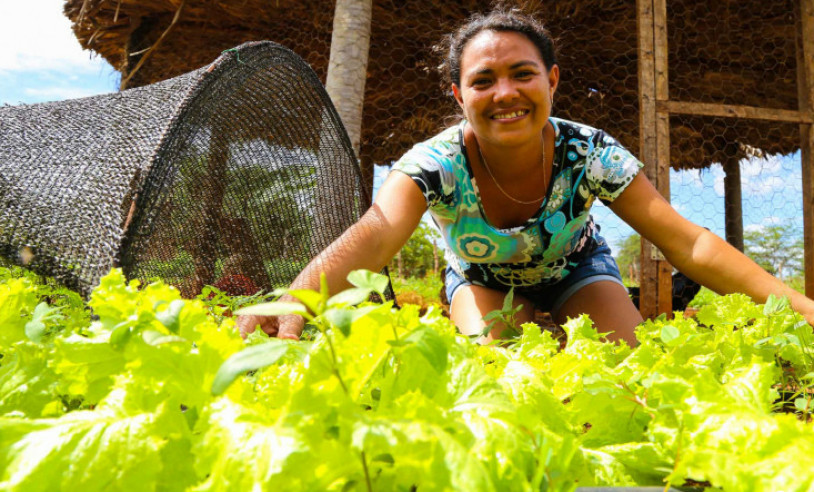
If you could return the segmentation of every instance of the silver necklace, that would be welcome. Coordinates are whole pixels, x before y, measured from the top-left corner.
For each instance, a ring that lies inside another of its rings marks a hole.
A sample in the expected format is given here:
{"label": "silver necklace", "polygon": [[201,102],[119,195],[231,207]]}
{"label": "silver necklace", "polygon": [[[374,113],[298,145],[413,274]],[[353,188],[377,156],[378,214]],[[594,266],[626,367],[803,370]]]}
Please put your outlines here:
{"label": "silver necklace", "polygon": [[542,136],[543,152],[542,162],[543,164],[544,181],[546,190],[540,198],[530,201],[526,201],[517,199],[508,194],[500,185],[494,176],[484,156],[483,156],[479,142],[476,141],[479,155],[488,173],[499,190],[504,196],[517,203],[527,205],[538,203],[544,199],[546,195],[548,181],[545,164],[546,160],[545,156],[546,152],[544,135]]}

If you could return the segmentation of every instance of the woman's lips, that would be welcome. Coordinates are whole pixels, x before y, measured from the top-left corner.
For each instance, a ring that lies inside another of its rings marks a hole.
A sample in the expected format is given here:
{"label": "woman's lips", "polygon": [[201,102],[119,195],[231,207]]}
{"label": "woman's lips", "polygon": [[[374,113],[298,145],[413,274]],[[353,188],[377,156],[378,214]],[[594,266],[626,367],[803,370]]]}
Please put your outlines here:
{"label": "woman's lips", "polygon": [[520,118],[528,114],[529,114],[529,110],[525,109],[517,109],[519,110],[503,111],[499,112],[492,115],[490,119],[498,121],[512,121]]}

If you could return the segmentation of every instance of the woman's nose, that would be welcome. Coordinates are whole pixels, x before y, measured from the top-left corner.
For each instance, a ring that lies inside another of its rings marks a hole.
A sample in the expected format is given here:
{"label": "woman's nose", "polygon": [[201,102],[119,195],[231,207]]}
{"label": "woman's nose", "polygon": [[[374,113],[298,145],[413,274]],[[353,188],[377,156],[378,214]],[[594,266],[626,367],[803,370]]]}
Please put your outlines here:
{"label": "woman's nose", "polygon": [[512,100],[518,96],[517,88],[513,81],[509,79],[498,79],[495,85],[494,100],[497,102],[501,101]]}

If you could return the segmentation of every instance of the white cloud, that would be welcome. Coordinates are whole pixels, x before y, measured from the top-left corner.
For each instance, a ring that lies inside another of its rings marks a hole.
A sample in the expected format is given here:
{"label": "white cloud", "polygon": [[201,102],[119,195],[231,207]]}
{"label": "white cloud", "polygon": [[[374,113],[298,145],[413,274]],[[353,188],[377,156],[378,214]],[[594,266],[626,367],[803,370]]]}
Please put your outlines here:
{"label": "white cloud", "polygon": [[766,159],[758,158],[754,158],[743,160],[741,162],[741,172],[742,176],[753,177],[763,174],[776,174],[783,169],[782,160],[777,156],[772,156]]}
{"label": "white cloud", "polygon": [[691,186],[699,189],[703,189],[705,185],[701,174],[701,170],[683,170],[671,173],[671,187],[676,187]]}
{"label": "white cloud", "polygon": [[91,52],[82,50],[70,27],[70,22],[63,12],[64,0],[34,0],[18,1],[4,0],[0,20],[0,65],[0,71],[74,70],[85,72],[99,72],[107,64],[97,55],[91,60]]}
{"label": "white cloud", "polygon": [[744,192],[759,195],[765,195],[775,192],[789,193],[794,192],[800,192],[802,188],[802,177],[799,157],[781,156],[771,156],[765,159],[754,158],[742,161],[741,174]]}
{"label": "white cloud", "polygon": [[25,95],[30,97],[34,100],[52,101],[68,99],[72,99],[86,97],[98,94],[98,90],[76,87],[68,87],[52,86],[54,87],[34,88],[28,88],[23,91]]}
{"label": "white cloud", "polygon": [[715,164],[708,169],[714,181],[713,187],[716,194],[721,197],[725,196],[725,192],[724,181],[725,174],[721,166],[717,164]]}
{"label": "white cloud", "polygon": [[748,224],[744,226],[744,232],[763,232],[768,228],[774,226],[778,226],[787,225],[788,220],[781,217],[775,216],[766,216],[768,217],[763,217],[760,223],[756,223]]}
{"label": "white cloud", "polygon": [[743,194],[748,195],[755,195],[764,197],[769,194],[777,191],[781,191],[787,188],[787,181],[779,176],[763,176],[751,177],[745,180],[742,175],[742,186]]}
{"label": "white cloud", "polygon": [[[764,199],[771,193],[780,192],[787,192],[800,187],[799,174],[784,166],[784,162],[788,162],[789,158],[771,157],[765,160],[757,158],[741,161],[741,187],[744,197],[754,196]],[[724,181],[725,174],[721,166],[716,164],[709,168],[713,179],[713,188],[718,196],[725,196]]]}

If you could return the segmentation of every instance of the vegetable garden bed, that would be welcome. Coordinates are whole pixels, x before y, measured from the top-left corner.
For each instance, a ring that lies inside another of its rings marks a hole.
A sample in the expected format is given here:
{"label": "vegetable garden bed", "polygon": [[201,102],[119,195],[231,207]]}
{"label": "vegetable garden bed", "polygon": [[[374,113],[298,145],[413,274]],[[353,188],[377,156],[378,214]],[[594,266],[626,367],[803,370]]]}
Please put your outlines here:
{"label": "vegetable garden bed", "polygon": [[723,296],[698,311],[696,319],[653,320],[638,327],[639,347],[605,343],[585,316],[564,325],[569,340],[565,348],[534,325],[523,325],[521,336],[503,346],[475,346],[434,309],[420,316],[416,307],[393,309],[391,304],[348,306],[381,286],[374,275],[358,276],[356,290],[328,299],[317,292],[305,296],[319,314],[305,342],[286,342],[255,334],[243,341],[225,311],[259,299],[212,297],[184,300],[168,285],[127,283],[119,271],[111,272],[94,291],[86,308],[79,298],[26,275],[0,270],[0,490],[173,490],[593,490],[660,490],[707,484],[715,490],[808,491],[814,487],[814,470],[805,464],[814,453],[810,389],[814,370],[811,328],[780,299],[757,306],[741,295]]}

